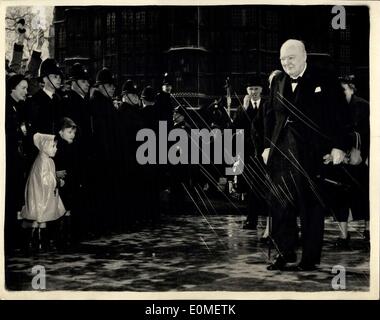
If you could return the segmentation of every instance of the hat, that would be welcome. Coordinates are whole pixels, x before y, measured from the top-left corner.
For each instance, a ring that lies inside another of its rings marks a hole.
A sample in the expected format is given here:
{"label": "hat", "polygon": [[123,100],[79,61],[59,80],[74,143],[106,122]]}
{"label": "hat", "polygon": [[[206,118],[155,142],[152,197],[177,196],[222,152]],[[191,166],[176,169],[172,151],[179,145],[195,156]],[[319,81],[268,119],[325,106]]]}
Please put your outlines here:
{"label": "hat", "polygon": [[132,80],[129,79],[125,81],[122,87],[122,95],[129,94],[127,93],[136,94],[137,92],[137,91]]}
{"label": "hat", "polygon": [[99,70],[96,76],[96,81],[95,85],[98,86],[98,85],[111,84],[115,84],[115,81],[113,73],[107,68],[105,66],[103,69]]}
{"label": "hat", "polygon": [[90,80],[89,72],[88,71],[81,63],[77,62],[71,67],[70,74],[70,80]]}
{"label": "hat", "polygon": [[35,135],[34,133],[33,140],[34,144],[40,151],[47,152],[52,146],[56,139],[56,137],[55,135],[47,134],[36,133]]}
{"label": "hat", "polygon": [[263,84],[261,78],[258,76],[253,76],[249,78],[247,82],[246,87],[251,87],[258,86],[263,87]]}
{"label": "hat", "polygon": [[41,63],[39,71],[39,77],[42,78],[51,74],[59,75],[63,78],[63,74],[61,70],[59,65],[56,60],[51,58],[47,58]]}
{"label": "hat", "polygon": [[7,91],[10,92],[14,89],[15,89],[18,84],[22,81],[24,80],[27,81],[25,77],[23,75],[19,74],[17,74],[10,76],[7,80],[6,85]]}
{"label": "hat", "polygon": [[145,99],[146,101],[153,102],[155,101],[155,94],[153,88],[150,86],[146,86],[143,90],[141,96],[141,98]]}
{"label": "hat", "polygon": [[164,76],[163,83],[161,84],[166,85],[172,85],[172,81],[171,81],[172,79],[170,78],[168,73],[165,73]]}

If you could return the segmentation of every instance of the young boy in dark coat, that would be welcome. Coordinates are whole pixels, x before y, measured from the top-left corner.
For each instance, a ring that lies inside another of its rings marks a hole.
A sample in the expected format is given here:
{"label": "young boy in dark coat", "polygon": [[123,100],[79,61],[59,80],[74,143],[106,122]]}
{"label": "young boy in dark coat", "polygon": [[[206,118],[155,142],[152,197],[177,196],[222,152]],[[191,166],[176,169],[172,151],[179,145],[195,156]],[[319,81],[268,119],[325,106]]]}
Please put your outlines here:
{"label": "young boy in dark coat", "polygon": [[76,200],[74,195],[78,194],[79,184],[77,177],[78,177],[79,151],[74,140],[76,135],[77,127],[72,119],[65,117],[60,120],[60,129],[57,135],[57,151],[55,161],[57,175],[57,179],[64,181],[60,190],[61,197],[66,209],[65,215],[57,227],[59,228],[57,243],[58,246],[66,247],[70,245],[71,239],[71,219],[72,211],[75,207]]}

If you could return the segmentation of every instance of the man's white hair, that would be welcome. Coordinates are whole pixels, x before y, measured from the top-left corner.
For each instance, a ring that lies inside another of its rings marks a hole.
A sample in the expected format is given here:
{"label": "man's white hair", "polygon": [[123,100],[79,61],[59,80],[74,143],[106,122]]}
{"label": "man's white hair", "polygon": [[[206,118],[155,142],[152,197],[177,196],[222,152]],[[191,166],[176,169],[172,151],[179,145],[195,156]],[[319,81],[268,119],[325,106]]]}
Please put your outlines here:
{"label": "man's white hair", "polygon": [[287,39],[289,40],[285,41],[281,47],[281,49],[287,47],[292,47],[294,46],[300,48],[306,55],[306,51],[304,43],[300,40],[294,39]]}

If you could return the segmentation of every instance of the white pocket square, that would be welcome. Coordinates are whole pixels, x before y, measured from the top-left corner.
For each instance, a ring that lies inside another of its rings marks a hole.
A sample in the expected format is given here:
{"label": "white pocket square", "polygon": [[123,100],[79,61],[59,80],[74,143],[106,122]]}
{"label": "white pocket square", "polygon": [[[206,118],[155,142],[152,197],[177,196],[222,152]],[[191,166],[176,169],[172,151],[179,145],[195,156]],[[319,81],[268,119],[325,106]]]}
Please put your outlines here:
{"label": "white pocket square", "polygon": [[322,88],[318,86],[318,87],[315,88],[315,93],[323,91],[320,89]]}

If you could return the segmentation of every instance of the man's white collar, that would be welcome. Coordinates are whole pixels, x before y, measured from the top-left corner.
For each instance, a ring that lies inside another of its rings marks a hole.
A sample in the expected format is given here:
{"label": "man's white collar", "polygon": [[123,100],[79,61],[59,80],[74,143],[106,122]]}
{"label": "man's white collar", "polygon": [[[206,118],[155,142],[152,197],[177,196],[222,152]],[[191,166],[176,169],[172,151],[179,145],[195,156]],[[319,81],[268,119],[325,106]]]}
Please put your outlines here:
{"label": "man's white collar", "polygon": [[257,99],[259,100],[255,100],[251,99],[251,101],[254,105],[255,102],[257,106],[259,106],[261,101],[261,98]]}

